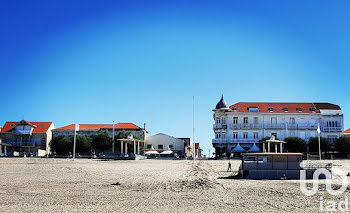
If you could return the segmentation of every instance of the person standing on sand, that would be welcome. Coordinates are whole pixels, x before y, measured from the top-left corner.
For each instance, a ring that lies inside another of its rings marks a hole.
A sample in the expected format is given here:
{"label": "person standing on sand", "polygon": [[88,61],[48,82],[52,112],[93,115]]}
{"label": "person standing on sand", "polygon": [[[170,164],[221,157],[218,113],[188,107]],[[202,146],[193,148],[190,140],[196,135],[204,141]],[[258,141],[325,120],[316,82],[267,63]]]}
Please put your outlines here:
{"label": "person standing on sand", "polygon": [[228,165],[228,167],[227,172],[231,172],[231,164],[229,160]]}

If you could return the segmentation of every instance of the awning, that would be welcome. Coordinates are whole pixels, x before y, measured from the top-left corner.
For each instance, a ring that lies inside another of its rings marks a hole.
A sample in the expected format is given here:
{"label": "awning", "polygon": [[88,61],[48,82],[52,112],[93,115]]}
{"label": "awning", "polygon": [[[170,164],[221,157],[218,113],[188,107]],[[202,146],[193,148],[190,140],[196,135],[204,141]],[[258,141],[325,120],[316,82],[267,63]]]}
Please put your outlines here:
{"label": "awning", "polygon": [[158,155],[160,153],[157,151],[153,150],[151,151],[147,151],[146,150],[145,155],[150,155],[154,154]]}
{"label": "awning", "polygon": [[258,152],[261,150],[256,146],[255,142],[252,147],[247,151],[252,152]]}
{"label": "awning", "polygon": [[240,144],[235,145],[237,146],[231,151],[234,152],[245,152],[246,150],[241,147]]}
{"label": "awning", "polygon": [[165,150],[167,151],[163,151],[163,152],[159,154],[170,155],[168,154],[173,154],[173,151],[171,150]]}

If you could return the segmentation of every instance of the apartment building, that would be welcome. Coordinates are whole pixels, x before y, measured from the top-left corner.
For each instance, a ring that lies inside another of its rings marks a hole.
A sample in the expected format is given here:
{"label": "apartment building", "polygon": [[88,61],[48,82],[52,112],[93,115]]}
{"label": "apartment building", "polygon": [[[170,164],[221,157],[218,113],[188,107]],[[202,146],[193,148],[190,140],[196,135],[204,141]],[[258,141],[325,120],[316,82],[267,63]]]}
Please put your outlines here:
{"label": "apartment building", "polygon": [[299,137],[307,141],[312,137],[318,136],[317,129],[320,125],[321,136],[327,138],[331,142],[335,142],[336,139],[343,135],[343,116],[340,106],[329,103],[277,103],[239,102],[234,104],[229,107],[222,96],[220,100],[213,111],[214,122],[213,127],[215,138],[211,141],[214,147],[217,155],[233,153],[234,148],[239,144],[246,152],[263,138],[275,135],[276,138],[283,139],[287,137]]}
{"label": "apartment building", "polygon": [[43,156],[50,152],[49,142],[51,141],[52,137],[52,130],[55,128],[53,122],[34,122],[24,120],[17,122],[6,122],[2,129],[0,134],[1,142],[1,149],[0,154],[4,153],[6,155],[12,156],[16,152],[22,154],[37,156]]}

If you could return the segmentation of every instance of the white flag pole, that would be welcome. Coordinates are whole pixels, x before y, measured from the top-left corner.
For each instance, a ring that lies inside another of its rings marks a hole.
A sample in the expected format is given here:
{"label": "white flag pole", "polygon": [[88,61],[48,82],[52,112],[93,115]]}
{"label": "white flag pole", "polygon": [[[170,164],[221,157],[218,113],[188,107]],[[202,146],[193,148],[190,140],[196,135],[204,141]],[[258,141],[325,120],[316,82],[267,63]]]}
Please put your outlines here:
{"label": "white flag pole", "polygon": [[321,133],[320,124],[318,124],[318,128],[317,129],[318,135],[319,149],[319,160],[321,160],[321,144],[320,135]]}
{"label": "white flag pole", "polygon": [[73,149],[73,161],[75,159],[76,145],[76,136],[77,128],[80,128],[76,125],[78,124],[75,124],[74,133]]}

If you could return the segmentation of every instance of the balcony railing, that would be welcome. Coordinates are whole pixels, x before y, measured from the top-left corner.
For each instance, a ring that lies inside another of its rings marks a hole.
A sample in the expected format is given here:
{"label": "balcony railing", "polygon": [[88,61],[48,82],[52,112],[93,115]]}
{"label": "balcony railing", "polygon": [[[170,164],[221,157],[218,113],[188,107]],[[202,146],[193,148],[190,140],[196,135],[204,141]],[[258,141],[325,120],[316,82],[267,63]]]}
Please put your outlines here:
{"label": "balcony railing", "polygon": [[322,127],[322,131],[327,132],[341,132],[342,130],[342,128],[340,127]]}
{"label": "balcony railing", "polygon": [[266,129],[285,129],[285,125],[283,124],[265,124],[264,127]]}
{"label": "balcony railing", "polygon": [[246,129],[261,129],[262,127],[261,125],[257,124],[230,124],[230,128],[234,130],[241,129],[245,130]]}
{"label": "balcony railing", "polygon": [[218,138],[216,139],[212,139],[212,143],[257,143],[260,141],[257,139],[230,139],[222,138]]}
{"label": "balcony railing", "polygon": [[225,124],[214,124],[213,127],[213,129],[227,129],[227,125]]}
{"label": "balcony railing", "polygon": [[15,132],[16,135],[31,135],[32,131],[30,130],[16,129]]}
{"label": "balcony railing", "polygon": [[316,130],[318,126],[317,124],[287,124],[287,128],[291,130],[301,129],[305,129]]}

